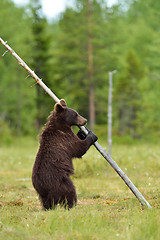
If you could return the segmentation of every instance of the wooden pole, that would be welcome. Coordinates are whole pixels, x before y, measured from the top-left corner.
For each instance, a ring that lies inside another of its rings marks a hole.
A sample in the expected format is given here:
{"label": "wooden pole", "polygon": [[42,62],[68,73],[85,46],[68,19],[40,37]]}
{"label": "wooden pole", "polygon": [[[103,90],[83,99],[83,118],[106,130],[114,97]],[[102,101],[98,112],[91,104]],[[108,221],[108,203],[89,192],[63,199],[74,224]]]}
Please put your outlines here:
{"label": "wooden pole", "polygon": [[[98,142],[95,142],[94,145],[96,148],[101,154],[108,162],[118,174],[122,179],[125,183],[130,189],[140,202],[143,207],[147,206],[148,208],[152,208],[151,206],[139,191],[134,185],[131,181],[126,175],[119,167],[115,162],[107,153],[101,146]],[[7,51],[9,51],[18,61],[20,65],[26,69],[29,73],[37,82],[51,97],[55,102],[59,102],[60,101],[56,96],[42,81],[27,65],[13,50],[9,45],[0,38],[0,42],[6,47]],[[85,134],[89,134],[88,133],[87,129],[83,126],[79,128],[84,131]],[[2,55],[3,56],[4,56],[6,52]]]}

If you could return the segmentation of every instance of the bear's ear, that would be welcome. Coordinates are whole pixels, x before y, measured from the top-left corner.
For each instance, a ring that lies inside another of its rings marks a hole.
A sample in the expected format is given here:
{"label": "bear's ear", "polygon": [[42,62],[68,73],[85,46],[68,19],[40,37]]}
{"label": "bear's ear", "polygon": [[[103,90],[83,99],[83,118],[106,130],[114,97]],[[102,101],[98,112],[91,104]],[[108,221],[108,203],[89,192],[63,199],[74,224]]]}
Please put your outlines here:
{"label": "bear's ear", "polygon": [[67,107],[67,105],[64,99],[62,99],[61,98],[60,103],[63,107]]}
{"label": "bear's ear", "polygon": [[56,103],[55,106],[55,111],[60,113],[64,111],[64,107],[59,103]]}

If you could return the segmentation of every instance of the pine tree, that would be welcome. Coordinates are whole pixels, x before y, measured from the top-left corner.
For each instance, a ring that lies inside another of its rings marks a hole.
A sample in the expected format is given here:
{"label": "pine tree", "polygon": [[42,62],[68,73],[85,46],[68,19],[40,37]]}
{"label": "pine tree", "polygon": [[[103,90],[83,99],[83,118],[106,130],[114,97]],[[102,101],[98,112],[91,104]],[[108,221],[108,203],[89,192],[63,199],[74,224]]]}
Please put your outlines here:
{"label": "pine tree", "polygon": [[[42,8],[39,0],[32,0],[31,3],[32,18],[31,19],[32,23],[33,41],[33,53],[32,51],[33,62],[32,66],[37,75],[42,79],[44,78],[45,80],[45,84],[49,87],[51,86],[50,75],[49,76],[50,69],[49,62],[50,56],[49,52],[50,42],[50,37],[47,32],[47,21],[45,17],[43,16],[42,12]],[[36,121],[37,130],[39,130],[42,125],[46,122],[46,118],[48,114],[51,110],[52,103],[49,97],[50,96],[45,95],[44,91],[38,84],[37,87],[37,96],[36,100],[37,108],[37,123]]]}
{"label": "pine tree", "polygon": [[86,1],[82,0],[77,0],[73,9],[71,8],[67,8],[60,21],[61,34],[59,40],[60,55],[59,55],[60,63],[63,69],[63,73],[61,73],[61,77],[66,83],[66,94],[71,99],[72,105],[75,108],[83,115],[90,120],[90,127],[92,129],[97,119],[98,119],[96,115],[102,110],[101,115],[107,115],[106,108],[100,108],[100,100],[102,103],[105,97],[107,103],[107,97],[105,92],[103,95],[100,89],[105,88],[105,83],[109,59],[106,58],[108,53],[107,48],[108,39],[106,36],[105,12],[102,7],[102,1],[90,0]]}

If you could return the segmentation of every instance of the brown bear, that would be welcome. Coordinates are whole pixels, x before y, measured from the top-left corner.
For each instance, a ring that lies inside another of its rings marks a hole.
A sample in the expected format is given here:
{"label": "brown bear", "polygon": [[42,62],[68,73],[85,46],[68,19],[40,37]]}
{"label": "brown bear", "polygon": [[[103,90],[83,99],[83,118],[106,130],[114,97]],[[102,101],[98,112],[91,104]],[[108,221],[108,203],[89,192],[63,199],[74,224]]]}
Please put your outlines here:
{"label": "brown bear", "polygon": [[41,135],[40,140],[40,145],[33,168],[32,177],[32,182],[35,189],[39,195],[39,197],[45,210],[54,209],[57,204],[63,205],[66,208],[72,208],[77,202],[77,197],[75,188],[70,178],[74,171],[72,163],[72,158],[81,158],[86,152],[89,148],[98,138],[90,131],[86,137],[81,129],[77,135],[74,134],[71,128],[72,125],[82,126],[86,124],[86,119],[81,116],[75,111],[67,107],[65,100],[61,99],[60,102],[55,104],[54,110],[49,117],[46,125]]}

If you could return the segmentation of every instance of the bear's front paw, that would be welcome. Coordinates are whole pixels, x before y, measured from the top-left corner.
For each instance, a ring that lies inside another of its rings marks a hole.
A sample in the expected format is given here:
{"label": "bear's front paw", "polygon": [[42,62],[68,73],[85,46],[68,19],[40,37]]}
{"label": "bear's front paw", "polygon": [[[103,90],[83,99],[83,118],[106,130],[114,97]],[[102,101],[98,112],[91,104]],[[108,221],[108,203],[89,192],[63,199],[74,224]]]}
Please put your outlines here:
{"label": "bear's front paw", "polygon": [[79,133],[78,131],[77,135],[81,140],[84,140],[86,137],[86,135],[83,130],[79,130]]}
{"label": "bear's front paw", "polygon": [[93,143],[97,141],[98,139],[98,137],[91,131],[90,130],[87,136],[92,138]]}

